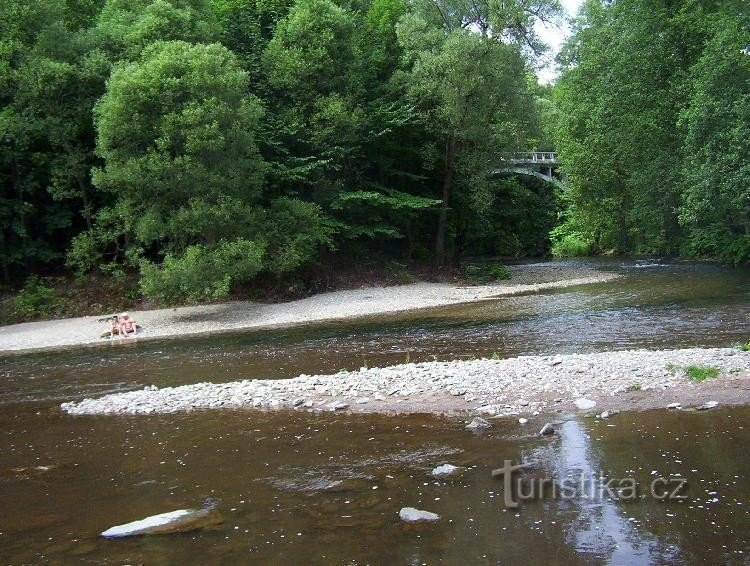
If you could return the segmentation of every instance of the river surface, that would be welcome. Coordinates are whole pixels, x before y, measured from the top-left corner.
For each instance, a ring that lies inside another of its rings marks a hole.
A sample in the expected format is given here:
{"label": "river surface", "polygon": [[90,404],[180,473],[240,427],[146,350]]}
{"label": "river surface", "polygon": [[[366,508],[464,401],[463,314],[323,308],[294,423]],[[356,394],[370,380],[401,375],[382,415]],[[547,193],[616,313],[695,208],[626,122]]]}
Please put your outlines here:
{"label": "river surface", "polygon": [[[120,344],[0,357],[0,559],[5,563],[69,562],[170,564],[175,562],[340,563],[531,563],[544,560],[554,564],[743,563],[750,561],[750,456],[744,448],[750,441],[750,408],[717,409],[704,413],[654,411],[623,414],[604,421],[561,414],[523,426],[509,419],[483,435],[469,432],[459,420],[426,415],[399,416],[219,411],[148,417],[72,417],[59,412],[60,402],[115,391],[209,381],[284,377],[422,360],[483,356],[604,351],[640,347],[731,346],[750,337],[750,273],[707,264],[609,260],[593,262],[598,268],[625,274],[613,282],[351,322],[127,344]],[[506,460],[532,465],[519,477],[528,484],[550,478],[560,485],[568,478],[630,478],[639,488],[636,500],[596,495],[579,486],[571,498],[547,494],[512,509],[504,505],[503,481],[490,474]],[[113,541],[99,538],[98,533],[114,525],[181,508],[200,506],[206,500],[215,501],[225,523],[208,531]],[[651,493],[652,481],[687,479],[685,500],[663,500]],[[404,505],[432,511],[443,517],[437,524],[405,526],[397,515]],[[443,462],[469,467],[459,480],[435,480],[429,470]],[[547,419],[555,421],[560,434],[543,440],[534,434]]]}

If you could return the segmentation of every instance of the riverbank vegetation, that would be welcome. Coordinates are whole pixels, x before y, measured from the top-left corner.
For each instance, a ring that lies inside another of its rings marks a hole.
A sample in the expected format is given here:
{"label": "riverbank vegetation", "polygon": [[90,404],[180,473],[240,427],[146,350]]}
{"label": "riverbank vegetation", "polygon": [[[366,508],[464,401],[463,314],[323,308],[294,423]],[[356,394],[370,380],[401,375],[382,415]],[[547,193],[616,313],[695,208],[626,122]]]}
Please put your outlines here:
{"label": "riverbank vegetation", "polygon": [[[544,135],[538,119],[540,100],[548,94],[531,73],[536,55],[544,51],[532,27],[537,18],[554,18],[560,12],[555,0],[481,5],[459,1],[351,0],[9,0],[0,6],[0,102],[1,269],[6,284],[21,285],[29,275],[109,276],[122,281],[136,274],[139,292],[156,304],[216,300],[270,277],[290,286],[312,266],[340,258],[453,266],[462,255],[544,255],[556,216],[557,194],[543,182],[491,174],[503,151],[539,145]],[[31,279],[26,294],[38,298],[45,286]]]}
{"label": "riverbank vegetation", "polygon": [[566,182],[564,222],[553,231],[554,249],[562,255],[583,255],[611,250],[618,253],[661,254],[719,258],[734,264],[750,262],[750,17],[747,3],[741,0],[693,0],[677,2],[643,0],[604,2],[589,0],[584,5],[560,57],[563,69],[553,95],[559,122],[556,142],[567,176]]}
{"label": "riverbank vegetation", "polygon": [[[557,0],[518,0],[500,3],[447,0],[7,0],[0,8],[0,273],[6,289],[22,288],[13,319],[53,315],[80,306],[91,285],[98,285],[113,302],[163,304],[210,301],[278,289],[311,292],[332,288],[318,283],[319,274],[368,263],[383,266],[371,283],[390,276],[391,266],[406,279],[430,264],[433,276],[468,274],[461,259],[471,256],[515,257],[620,252],[709,256],[740,264],[750,258],[749,80],[747,11],[739,0],[672,2],[586,2],[560,58],[563,72],[556,86],[540,86],[533,73],[546,49],[534,32],[535,21],[556,21],[562,14]],[[497,171],[504,153],[530,149],[553,150],[557,144],[567,177],[564,191],[536,177]]]}

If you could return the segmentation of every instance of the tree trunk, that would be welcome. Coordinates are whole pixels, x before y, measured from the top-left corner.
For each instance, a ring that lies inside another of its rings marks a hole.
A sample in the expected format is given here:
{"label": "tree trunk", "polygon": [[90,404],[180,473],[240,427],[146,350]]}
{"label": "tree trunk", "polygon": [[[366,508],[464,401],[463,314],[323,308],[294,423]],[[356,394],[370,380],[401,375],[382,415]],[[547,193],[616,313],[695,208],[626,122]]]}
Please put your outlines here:
{"label": "tree trunk", "polygon": [[435,243],[435,267],[439,268],[443,266],[445,262],[445,244],[447,228],[447,219],[452,181],[455,167],[455,162],[457,142],[454,136],[451,136],[447,142],[446,147],[445,165],[443,178],[442,191],[442,199]]}

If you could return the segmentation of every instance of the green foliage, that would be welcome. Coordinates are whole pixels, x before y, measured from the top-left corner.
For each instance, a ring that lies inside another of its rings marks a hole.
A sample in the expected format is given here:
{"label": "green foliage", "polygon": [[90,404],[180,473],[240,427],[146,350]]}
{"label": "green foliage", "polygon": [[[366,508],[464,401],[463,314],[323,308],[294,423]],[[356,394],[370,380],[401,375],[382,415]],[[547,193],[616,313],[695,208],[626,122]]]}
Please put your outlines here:
{"label": "green foliage", "polygon": [[749,341],[740,346],[741,351],[750,352],[750,339]]}
{"label": "green foliage", "polygon": [[592,246],[592,242],[586,240],[586,236],[578,232],[572,232],[569,224],[563,223],[552,230],[550,236],[552,244],[551,248],[551,252],[554,257],[577,257],[586,256],[591,253]]}
{"label": "green foliage", "polygon": [[[134,289],[139,271],[143,293],[161,303],[221,298],[238,285],[251,285],[259,275],[276,280],[300,278],[296,272],[318,261],[322,249],[351,256],[373,252],[390,265],[429,259],[436,232],[442,235],[441,254],[458,258],[475,250],[494,255],[546,254],[558,198],[547,186],[491,175],[502,150],[547,142],[543,128],[558,112],[545,90],[529,80],[534,55],[527,47],[540,48],[532,23],[557,14],[556,0],[479,4],[453,0],[426,1],[378,0],[363,3],[314,0],[9,0],[0,4],[0,266],[4,280],[23,281],[30,273],[55,273],[67,267],[78,275],[78,284],[93,276]],[[392,278],[407,280],[406,270],[394,267]]]}
{"label": "green foliage", "polygon": [[185,301],[217,300],[227,296],[235,284],[249,281],[261,270],[264,246],[242,239],[229,242],[222,241],[210,249],[200,245],[189,246],[181,256],[167,255],[160,266],[147,262],[142,265],[141,291],[145,296],[157,302],[167,304]]}
{"label": "green foliage", "polygon": [[[717,257],[732,263],[745,263],[749,259],[747,239],[750,234],[750,170],[748,85],[750,81],[750,58],[741,51],[750,41],[749,16],[738,1],[660,3],[638,0],[632,2],[586,3],[576,23],[574,36],[567,42],[560,57],[565,68],[554,90],[553,102],[558,112],[556,142],[567,173],[568,206],[564,232],[590,244],[593,252],[608,250],[642,253],[680,253],[684,255]],[[566,236],[552,236],[562,243]]]}
{"label": "green foliage", "polygon": [[58,298],[56,291],[52,288],[47,286],[36,276],[31,276],[27,280],[23,288],[14,299],[14,315],[24,320],[33,319],[43,317],[48,317],[53,314]]}
{"label": "green foliage", "polygon": [[718,377],[720,372],[719,368],[711,366],[690,365],[685,367],[685,374],[693,381],[699,382]]}
{"label": "green foliage", "polygon": [[473,283],[480,284],[503,280],[507,280],[512,278],[512,273],[506,266],[500,263],[483,263],[481,264],[468,264],[463,267],[463,274],[466,279]]}

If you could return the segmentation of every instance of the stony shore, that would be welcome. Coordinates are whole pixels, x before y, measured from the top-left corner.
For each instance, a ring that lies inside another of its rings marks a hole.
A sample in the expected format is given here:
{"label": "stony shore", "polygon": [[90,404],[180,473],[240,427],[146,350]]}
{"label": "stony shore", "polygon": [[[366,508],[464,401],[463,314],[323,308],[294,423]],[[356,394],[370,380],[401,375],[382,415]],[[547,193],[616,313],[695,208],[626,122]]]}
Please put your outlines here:
{"label": "stony shore", "polygon": [[[368,368],[329,375],[303,375],[289,379],[240,381],[228,383],[205,383],[161,389],[149,385],[146,389],[62,404],[62,410],[70,414],[143,414],[170,413],[200,409],[242,409],[374,412],[456,413],[486,416],[531,415],[592,408],[614,410],[645,408],[678,404],[685,407],[715,400],[720,403],[750,403],[750,353],[728,348],[703,349],[695,348],[676,350],[634,350],[587,354],[528,356],[498,360],[491,359],[405,364],[382,368]],[[720,374],[699,384],[686,375],[685,368],[692,365],[716,367]],[[581,403],[581,399],[593,401],[597,404]]]}
{"label": "stony shore", "polygon": [[[325,293],[294,301],[276,304],[240,302],[140,311],[130,313],[143,328],[135,339],[143,340],[251,329],[264,329],[395,313],[485,300],[500,297],[614,280],[619,274],[600,271],[587,266],[559,261],[512,266],[513,279],[486,285],[468,285],[426,282],[388,287],[374,287]],[[100,317],[89,317],[26,323],[0,327],[0,352],[20,351],[94,344],[110,344],[110,340],[100,338],[100,333],[106,329],[106,323],[97,321]],[[112,345],[132,343],[133,337],[113,340]],[[102,313],[102,317],[112,313]]]}

